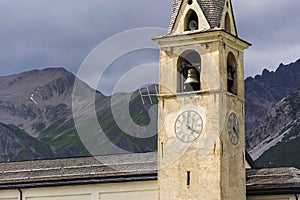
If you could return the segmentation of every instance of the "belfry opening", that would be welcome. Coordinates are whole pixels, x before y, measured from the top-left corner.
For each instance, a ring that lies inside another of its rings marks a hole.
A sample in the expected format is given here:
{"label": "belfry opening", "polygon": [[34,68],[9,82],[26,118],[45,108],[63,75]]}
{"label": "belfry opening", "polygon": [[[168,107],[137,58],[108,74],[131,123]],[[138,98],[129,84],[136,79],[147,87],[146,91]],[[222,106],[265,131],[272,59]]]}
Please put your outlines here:
{"label": "belfry opening", "polygon": [[237,67],[236,60],[233,54],[233,53],[230,52],[228,55],[227,60],[227,92],[229,92],[233,94],[237,95],[238,88],[237,87]]}
{"label": "belfry opening", "polygon": [[181,56],[179,56],[177,64],[178,72],[178,85],[177,92],[188,92],[197,91],[201,90],[201,83],[200,79],[201,69],[201,57],[196,51],[190,50],[184,52]]}

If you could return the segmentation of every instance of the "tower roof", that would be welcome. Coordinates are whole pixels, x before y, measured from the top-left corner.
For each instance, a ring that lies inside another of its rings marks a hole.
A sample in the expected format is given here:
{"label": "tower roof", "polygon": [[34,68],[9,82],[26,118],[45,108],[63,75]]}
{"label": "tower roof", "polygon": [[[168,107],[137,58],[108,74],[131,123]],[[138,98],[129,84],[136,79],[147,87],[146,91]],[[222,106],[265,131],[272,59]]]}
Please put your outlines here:
{"label": "tower roof", "polygon": [[[225,4],[225,0],[196,0],[200,6],[207,20],[211,27],[212,28],[219,27],[220,25],[221,20],[222,16],[222,13],[224,9]],[[177,17],[181,6],[183,1],[184,0],[174,0],[173,5],[170,23],[169,26],[169,31],[167,32],[171,33]]]}

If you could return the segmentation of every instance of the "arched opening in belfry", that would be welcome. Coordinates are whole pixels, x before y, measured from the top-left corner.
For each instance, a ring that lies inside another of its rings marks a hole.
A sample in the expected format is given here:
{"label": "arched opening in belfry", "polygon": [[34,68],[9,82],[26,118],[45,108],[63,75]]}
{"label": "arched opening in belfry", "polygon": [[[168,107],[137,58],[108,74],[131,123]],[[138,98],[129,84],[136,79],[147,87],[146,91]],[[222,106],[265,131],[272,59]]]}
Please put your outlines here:
{"label": "arched opening in belfry", "polygon": [[184,31],[193,31],[198,29],[199,23],[198,17],[197,13],[193,10],[189,10],[185,18],[185,19]]}
{"label": "arched opening in belfry", "polygon": [[229,33],[231,33],[231,23],[230,18],[228,13],[226,13],[225,18],[225,30]]}
{"label": "arched opening in belfry", "polygon": [[227,60],[227,91],[233,94],[237,95],[238,88],[237,81],[237,65],[235,57],[233,54],[233,53],[230,52],[228,55]]}
{"label": "arched opening in belfry", "polygon": [[177,80],[178,80],[177,88],[177,92],[188,92],[197,91],[201,90],[201,83],[200,79],[201,69],[201,59],[200,54],[195,51],[191,50],[187,50],[183,54],[179,56],[177,63],[178,76]]}

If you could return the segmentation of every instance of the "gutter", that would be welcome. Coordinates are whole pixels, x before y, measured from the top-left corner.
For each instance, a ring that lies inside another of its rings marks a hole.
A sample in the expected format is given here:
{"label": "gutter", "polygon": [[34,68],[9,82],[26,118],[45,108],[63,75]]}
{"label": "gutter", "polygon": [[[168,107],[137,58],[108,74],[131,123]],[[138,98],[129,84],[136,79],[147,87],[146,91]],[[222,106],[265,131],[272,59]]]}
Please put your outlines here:
{"label": "gutter", "polygon": [[[18,189],[21,198],[23,196],[22,191],[22,190],[18,188],[33,188],[42,187],[61,186],[74,185],[89,184],[110,183],[123,182],[142,181],[146,181],[157,180],[157,175],[156,173],[152,173],[150,174],[134,176],[121,176],[115,177],[95,178],[79,179],[63,180],[43,181],[39,182],[13,183],[4,184],[0,184],[0,189]],[[23,200],[24,199],[20,198],[19,200]]]}
{"label": "gutter", "polygon": [[281,187],[280,189],[280,186],[275,187],[271,188],[264,188],[264,186],[261,186],[261,188],[250,188],[247,184],[247,196],[265,195],[281,195],[285,194],[294,195],[296,199],[296,200],[300,200],[299,198],[299,194],[298,194],[300,190],[300,187]]}

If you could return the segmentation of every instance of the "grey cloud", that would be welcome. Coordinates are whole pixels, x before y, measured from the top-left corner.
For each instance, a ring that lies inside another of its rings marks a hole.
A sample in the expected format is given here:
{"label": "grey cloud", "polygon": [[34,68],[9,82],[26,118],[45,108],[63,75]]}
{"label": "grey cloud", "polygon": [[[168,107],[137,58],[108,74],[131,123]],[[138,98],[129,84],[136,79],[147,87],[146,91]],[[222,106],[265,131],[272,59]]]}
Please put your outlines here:
{"label": "grey cloud", "polygon": [[[75,74],[82,61],[92,49],[102,41],[114,34],[133,28],[150,26],[167,28],[170,16],[172,0],[153,0],[149,1],[133,0],[32,0],[0,0],[0,75],[4,75],[47,66],[64,66]],[[253,44],[251,48],[245,52],[246,70],[246,76],[262,73],[262,67],[273,69],[282,62],[286,63],[294,61],[299,58],[300,46],[299,42],[300,22],[298,11],[300,0],[232,0],[234,8],[239,36]],[[138,58],[131,56],[124,62],[129,67],[140,63],[131,60],[147,60],[150,56],[142,55]],[[105,84],[112,83],[114,74],[122,71],[112,72],[108,71]]]}
{"label": "grey cloud", "polygon": [[[151,65],[152,67],[155,66],[158,68],[152,71],[153,73],[149,74],[147,70],[143,71],[139,71],[139,73],[134,74],[141,80],[147,80],[143,77],[151,77],[151,80],[156,80],[151,83],[157,83],[159,59],[159,54],[158,50],[150,49],[144,49],[142,50],[134,51],[122,56],[114,61],[107,69],[101,78],[99,82],[98,89],[107,95],[111,94],[116,84],[122,77],[130,72],[130,70],[145,64],[153,63],[157,65]],[[131,85],[134,83],[130,79],[126,79],[121,83],[127,86],[121,88],[128,88],[126,92],[132,91],[132,89],[138,87],[138,85]],[[145,85],[150,83],[144,82]]]}
{"label": "grey cloud", "polygon": [[281,62],[286,63],[292,62],[296,60],[300,57],[299,53],[300,49],[299,34],[300,29],[298,25],[300,21],[298,10],[300,6],[300,1],[294,0],[287,0],[283,1],[277,0],[262,0],[242,1],[234,0],[234,4],[236,13],[236,18],[239,34],[240,37],[252,43],[253,45],[250,49],[246,51],[245,58],[246,62],[245,67],[246,76],[252,76],[261,73],[263,68],[267,68],[271,70],[275,70]]}
{"label": "grey cloud", "polygon": [[38,68],[41,66],[64,66],[75,73],[83,60],[94,47],[107,38],[116,33],[132,28],[148,26],[166,27],[169,19],[169,13],[165,11],[171,9],[171,1],[163,3],[163,6],[156,6],[162,2],[159,0],[147,1],[129,0],[124,1],[116,0],[79,0],[75,1],[71,0],[28,0],[24,1],[16,0],[2,0],[0,3],[0,29],[1,33],[0,44],[0,75],[18,72],[33,68]]}

